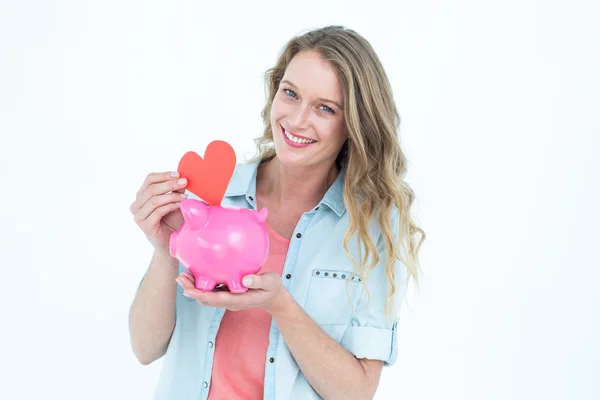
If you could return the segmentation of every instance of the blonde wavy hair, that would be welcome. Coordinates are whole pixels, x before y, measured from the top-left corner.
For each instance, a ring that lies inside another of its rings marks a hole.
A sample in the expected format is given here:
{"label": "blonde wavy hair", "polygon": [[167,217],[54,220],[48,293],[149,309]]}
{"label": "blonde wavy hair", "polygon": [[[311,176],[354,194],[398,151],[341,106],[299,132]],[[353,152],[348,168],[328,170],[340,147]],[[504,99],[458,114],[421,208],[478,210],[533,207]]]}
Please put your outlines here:
{"label": "blonde wavy hair", "polygon": [[[397,133],[400,119],[393,98],[391,86],[381,63],[370,43],[354,31],[341,26],[326,26],[292,38],[284,47],[274,67],[265,72],[267,101],[261,113],[264,123],[264,131],[262,137],[255,139],[259,154],[253,160],[262,162],[272,159],[275,155],[270,115],[272,104],[286,69],[293,57],[300,52],[313,51],[317,52],[336,69],[342,84],[345,108],[344,113],[346,128],[349,135],[336,160],[337,167],[346,169],[344,189],[344,200],[350,219],[350,227],[344,239],[344,249],[353,262],[367,287],[369,274],[379,261],[378,251],[367,230],[369,222],[373,217],[378,218],[384,238],[386,259],[385,268],[388,284],[388,295],[386,305],[386,316],[394,309],[393,297],[397,290],[395,279],[395,262],[398,258],[407,268],[407,281],[414,280],[417,286],[420,267],[418,259],[419,249],[425,237],[424,231],[416,225],[411,217],[410,212],[414,197],[413,191],[403,179],[406,172],[406,158],[401,149]],[[359,267],[348,249],[348,242],[357,231],[365,251]],[[391,227],[391,213],[394,206],[398,211],[399,226]],[[398,231],[397,241],[394,241],[393,229]]]}

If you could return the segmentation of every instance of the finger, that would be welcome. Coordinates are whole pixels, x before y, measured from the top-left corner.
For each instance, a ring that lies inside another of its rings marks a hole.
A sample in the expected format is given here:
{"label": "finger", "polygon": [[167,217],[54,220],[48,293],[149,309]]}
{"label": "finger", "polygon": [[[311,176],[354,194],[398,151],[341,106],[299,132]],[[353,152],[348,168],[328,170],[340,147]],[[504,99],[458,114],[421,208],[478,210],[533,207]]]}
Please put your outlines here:
{"label": "finger", "polygon": [[183,188],[184,191],[188,181],[184,178],[180,178],[178,179],[173,179],[163,182],[150,185],[147,189],[138,195],[136,199],[136,203],[143,206],[151,199],[160,195],[167,194],[174,191],[178,191],[179,194]]}
{"label": "finger", "polygon": [[148,174],[142,185],[138,191],[136,197],[145,191],[150,185],[178,178],[180,173],[177,171],[170,171],[166,172],[152,173]]}
{"label": "finger", "polygon": [[[180,180],[176,178],[169,178],[169,179],[155,183],[153,183],[148,186],[144,184],[140,190],[136,194],[136,198],[130,206],[130,212],[134,214],[138,213],[141,208],[154,196],[172,192],[183,194],[185,191],[185,187],[188,181],[184,179],[184,183],[178,183]],[[150,174],[148,179],[152,179],[156,180],[158,178],[149,178],[154,174]],[[168,174],[167,172],[162,174]]]}
{"label": "finger", "polygon": [[184,271],[180,274],[180,276],[184,276],[192,282],[195,282],[195,278],[194,277],[191,273]]}
{"label": "finger", "polygon": [[214,292],[212,291],[206,292],[192,288],[183,292],[183,293],[205,305],[213,307],[231,309],[236,309],[245,308],[246,301],[242,298],[245,296],[238,294],[233,294],[227,291],[218,291]]}
{"label": "finger", "polygon": [[190,278],[189,274],[184,272],[177,277],[176,280],[183,290],[183,295],[190,298],[195,299],[203,305],[209,305],[197,297],[202,292],[195,288],[194,281]]}
{"label": "finger", "polygon": [[256,275],[255,274],[247,275],[243,278],[242,283],[245,287],[253,289],[258,289],[262,290],[269,291],[276,289],[280,283],[281,279],[279,275],[273,272],[267,272],[267,273]]}
{"label": "finger", "polygon": [[186,272],[182,272],[178,277],[177,279],[181,282],[183,287],[186,288],[195,288],[195,278],[190,273]]}
{"label": "finger", "polygon": [[243,308],[249,300],[246,295],[237,293],[233,294],[228,291],[208,291],[206,292],[195,288],[194,284],[190,278],[182,272],[177,279],[180,283],[183,289],[183,294],[198,301],[204,305],[221,308],[234,309]]}
{"label": "finger", "polygon": [[162,219],[166,215],[180,208],[180,203],[169,203],[158,208],[153,212],[144,220],[137,220],[134,216],[135,221],[142,230],[146,231],[150,228],[155,228],[159,226]]}
{"label": "finger", "polygon": [[195,280],[192,274],[191,274],[188,272],[184,271],[180,273],[176,279],[177,280],[186,280],[193,281]]}
{"label": "finger", "polygon": [[[161,207],[170,204],[179,203],[188,197],[186,194],[175,193],[171,193],[153,197],[148,200],[135,215],[135,220],[140,222],[146,219],[153,213]],[[161,215],[161,219],[166,214],[166,213]]]}

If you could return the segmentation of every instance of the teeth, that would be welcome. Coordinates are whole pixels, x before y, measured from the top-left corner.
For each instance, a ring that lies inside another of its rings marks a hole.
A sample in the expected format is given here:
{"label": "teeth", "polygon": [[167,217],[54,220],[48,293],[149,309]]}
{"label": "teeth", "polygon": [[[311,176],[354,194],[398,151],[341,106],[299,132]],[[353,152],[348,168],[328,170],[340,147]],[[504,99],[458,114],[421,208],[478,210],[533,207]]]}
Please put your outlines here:
{"label": "teeth", "polygon": [[315,140],[311,140],[299,138],[290,134],[287,130],[283,129],[285,134],[288,138],[289,139],[295,143],[304,144],[313,143],[314,141]]}

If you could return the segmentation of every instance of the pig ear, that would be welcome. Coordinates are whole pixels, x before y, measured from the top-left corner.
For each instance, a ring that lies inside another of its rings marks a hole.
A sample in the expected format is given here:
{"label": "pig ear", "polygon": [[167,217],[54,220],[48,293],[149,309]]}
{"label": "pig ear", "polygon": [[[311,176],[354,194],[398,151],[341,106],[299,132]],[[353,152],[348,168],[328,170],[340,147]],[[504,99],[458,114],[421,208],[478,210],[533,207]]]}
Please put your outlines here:
{"label": "pig ear", "polygon": [[183,216],[185,221],[190,227],[191,231],[196,231],[202,229],[206,224],[208,220],[208,207],[204,202],[193,199],[189,199],[181,202],[180,207]]}
{"label": "pig ear", "polygon": [[264,223],[267,219],[268,215],[268,211],[267,208],[263,208],[263,209],[257,212],[255,212],[255,215],[256,217],[259,221]]}

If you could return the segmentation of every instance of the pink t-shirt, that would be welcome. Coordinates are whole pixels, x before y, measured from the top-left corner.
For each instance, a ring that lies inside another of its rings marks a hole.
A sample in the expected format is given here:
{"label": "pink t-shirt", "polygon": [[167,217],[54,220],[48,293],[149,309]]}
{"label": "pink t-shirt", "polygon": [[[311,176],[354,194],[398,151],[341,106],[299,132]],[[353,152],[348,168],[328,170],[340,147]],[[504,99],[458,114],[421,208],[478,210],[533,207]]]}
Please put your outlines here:
{"label": "pink t-shirt", "polygon": [[[215,340],[215,350],[211,384],[208,400],[234,400],[241,399],[245,400],[262,399],[265,372],[266,354],[269,343],[269,331],[272,318],[270,314],[260,307],[233,312],[226,309]],[[267,225],[270,238],[270,249],[267,261],[259,273],[268,272],[275,272],[281,276],[290,241],[276,233],[271,227]]]}

